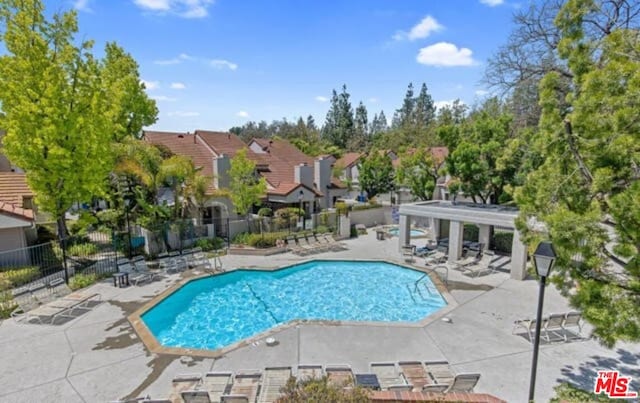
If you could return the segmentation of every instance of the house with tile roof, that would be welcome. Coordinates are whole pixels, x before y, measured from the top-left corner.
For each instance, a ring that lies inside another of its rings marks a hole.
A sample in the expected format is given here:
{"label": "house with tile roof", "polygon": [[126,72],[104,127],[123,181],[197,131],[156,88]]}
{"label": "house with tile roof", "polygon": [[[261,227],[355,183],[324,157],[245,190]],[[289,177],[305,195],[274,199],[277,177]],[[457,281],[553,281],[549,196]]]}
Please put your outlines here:
{"label": "house with tile roof", "polygon": [[35,211],[33,203],[33,193],[27,183],[25,174],[16,172],[0,172],[0,261],[3,260],[1,252],[9,251],[27,247],[30,240],[34,239],[36,235],[35,226]]}
{"label": "house with tile roof", "polygon": [[226,218],[237,218],[230,200],[223,192],[228,188],[230,179],[228,173],[232,159],[240,149],[247,149],[247,157],[256,163],[256,173],[267,181],[267,191],[264,197],[264,204],[275,209],[282,207],[302,205],[307,213],[312,213],[320,209],[332,207],[334,202],[346,192],[346,186],[340,181],[332,177],[333,158],[319,157],[315,159],[303,153],[287,141],[279,140],[253,139],[248,145],[233,133],[197,130],[193,133],[184,133],[149,131],[144,131],[144,138],[153,144],[162,145],[175,154],[189,157],[204,175],[212,178],[208,190],[209,198],[200,212],[203,224],[219,224]]}

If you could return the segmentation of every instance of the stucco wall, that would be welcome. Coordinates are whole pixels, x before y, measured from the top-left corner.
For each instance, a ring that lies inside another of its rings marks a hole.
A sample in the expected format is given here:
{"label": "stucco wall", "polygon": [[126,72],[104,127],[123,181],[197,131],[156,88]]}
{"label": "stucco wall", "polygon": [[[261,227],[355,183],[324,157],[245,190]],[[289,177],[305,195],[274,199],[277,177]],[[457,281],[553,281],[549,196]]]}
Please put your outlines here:
{"label": "stucco wall", "polygon": [[379,225],[384,225],[392,223],[387,220],[391,215],[390,211],[392,207],[388,206],[384,206],[384,207],[361,210],[351,211],[349,215],[352,225],[357,224],[363,224],[368,227]]}
{"label": "stucco wall", "polygon": [[[14,250],[25,248],[27,246],[25,236],[22,228],[4,228],[0,230],[0,264],[14,266],[26,265],[29,264],[28,254],[25,250],[19,251]],[[6,252],[8,251],[14,251],[12,252]]]}

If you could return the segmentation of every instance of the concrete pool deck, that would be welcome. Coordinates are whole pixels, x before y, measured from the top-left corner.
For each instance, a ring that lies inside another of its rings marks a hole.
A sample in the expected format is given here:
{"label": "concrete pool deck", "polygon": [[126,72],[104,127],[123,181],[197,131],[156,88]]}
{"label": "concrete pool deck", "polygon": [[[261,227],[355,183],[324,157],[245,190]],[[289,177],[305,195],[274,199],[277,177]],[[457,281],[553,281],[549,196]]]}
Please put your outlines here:
{"label": "concrete pool deck", "polygon": [[[120,398],[150,395],[154,398],[169,397],[172,379],[176,374],[245,369],[261,369],[267,366],[295,366],[299,364],[349,364],[357,372],[367,372],[371,361],[448,360],[456,372],[478,372],[482,374],[475,392],[488,393],[511,402],[524,402],[527,398],[532,347],[526,338],[511,334],[514,320],[535,316],[537,284],[534,280],[518,281],[509,279],[509,274],[501,272],[478,278],[469,278],[455,271],[449,271],[449,291],[458,304],[446,314],[452,321],[448,323],[438,320],[421,327],[344,325],[338,326],[307,324],[287,328],[274,334],[279,344],[269,348],[262,340],[230,352],[218,358],[210,358],[156,354],[147,350],[127,320],[127,316],[181,279],[177,274],[141,287],[115,288],[108,281],[92,286],[91,290],[102,294],[103,303],[78,318],[57,326],[16,323],[13,319],[0,323],[0,402],[106,402]],[[564,343],[542,344],[539,357],[536,396],[538,401],[548,401],[553,395],[553,387],[559,382],[570,382],[591,390],[598,370],[615,369],[633,378],[636,391],[640,377],[640,345],[620,342],[612,349],[604,348],[592,339]],[[318,258],[382,259],[403,264],[397,249],[397,238],[377,241],[373,230],[368,235],[346,242],[350,250],[313,255]],[[224,267],[278,267],[304,260],[289,253],[267,257],[247,256],[223,256]],[[552,287],[548,287],[545,298],[545,314],[570,311],[566,300]],[[590,334],[587,325],[582,334]]]}

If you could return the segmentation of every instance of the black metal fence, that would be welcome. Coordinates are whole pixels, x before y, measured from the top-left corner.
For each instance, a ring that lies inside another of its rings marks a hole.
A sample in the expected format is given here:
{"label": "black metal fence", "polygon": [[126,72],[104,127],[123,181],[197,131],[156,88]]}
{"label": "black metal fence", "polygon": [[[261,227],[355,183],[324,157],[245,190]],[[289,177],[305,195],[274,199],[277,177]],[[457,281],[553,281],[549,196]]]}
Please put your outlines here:
{"label": "black metal fence", "polygon": [[123,253],[119,252],[116,243],[116,239],[113,235],[99,232],[93,232],[86,235],[69,237],[61,241],[52,241],[24,248],[4,252],[0,252],[0,293],[25,287],[30,287],[40,284],[48,284],[59,278],[68,282],[70,278],[79,273],[88,274],[107,274],[117,271],[116,262],[118,256],[122,257]]}

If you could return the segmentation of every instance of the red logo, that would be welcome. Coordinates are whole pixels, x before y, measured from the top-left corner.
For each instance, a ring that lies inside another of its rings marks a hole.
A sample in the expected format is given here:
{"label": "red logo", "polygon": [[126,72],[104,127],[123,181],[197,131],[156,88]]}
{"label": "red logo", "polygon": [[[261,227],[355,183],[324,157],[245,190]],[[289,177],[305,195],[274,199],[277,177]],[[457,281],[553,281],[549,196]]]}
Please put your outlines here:
{"label": "red logo", "polygon": [[622,399],[639,397],[637,392],[628,391],[632,378],[620,375],[618,371],[598,371],[598,377],[595,382],[594,391],[595,394],[605,394],[610,398],[614,399],[618,398]]}

